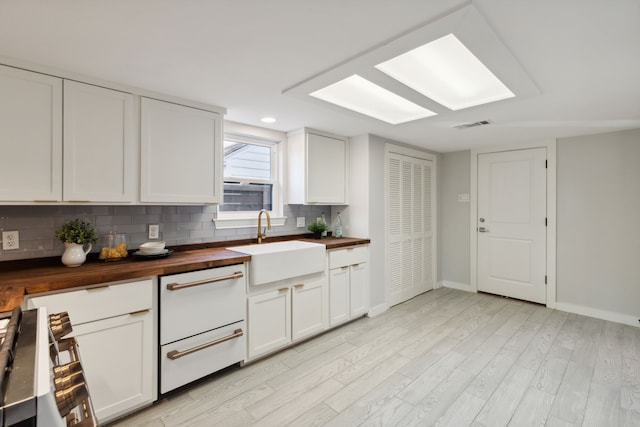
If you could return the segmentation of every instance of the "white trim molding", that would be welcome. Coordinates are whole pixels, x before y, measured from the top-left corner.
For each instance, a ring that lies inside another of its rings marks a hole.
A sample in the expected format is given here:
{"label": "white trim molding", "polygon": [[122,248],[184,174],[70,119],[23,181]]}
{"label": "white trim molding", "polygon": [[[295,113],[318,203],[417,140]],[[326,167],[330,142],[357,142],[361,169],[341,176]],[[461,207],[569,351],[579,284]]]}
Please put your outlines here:
{"label": "white trim molding", "polygon": [[[254,214],[251,218],[244,218],[240,217],[236,218],[224,218],[212,219],[215,225],[215,229],[223,229],[246,228],[256,228],[258,222],[257,218]],[[270,218],[272,227],[283,226],[285,225],[287,217],[272,217]],[[263,218],[262,225],[266,225],[266,218]]]}
{"label": "white trim molding", "polygon": [[477,293],[477,290],[472,288],[471,284],[468,284],[444,280],[439,283],[443,287],[448,288],[470,292]]}
{"label": "white trim molding", "polygon": [[367,317],[374,317],[379,315],[383,313],[389,309],[389,306],[385,303],[383,303],[376,306],[370,308],[367,314]]}
{"label": "white trim molding", "polygon": [[546,254],[547,277],[546,306],[550,308],[557,308],[556,283],[556,139],[547,139],[541,141],[489,147],[471,150],[470,161],[470,242],[470,288],[471,292],[477,292],[477,238],[476,223],[478,202],[477,197],[477,186],[478,158],[479,154],[538,148],[547,148],[547,229]]}
{"label": "white trim molding", "polygon": [[636,327],[640,327],[638,317],[594,308],[577,305],[569,303],[555,302],[554,308],[558,310],[581,315],[618,323],[624,324]]}

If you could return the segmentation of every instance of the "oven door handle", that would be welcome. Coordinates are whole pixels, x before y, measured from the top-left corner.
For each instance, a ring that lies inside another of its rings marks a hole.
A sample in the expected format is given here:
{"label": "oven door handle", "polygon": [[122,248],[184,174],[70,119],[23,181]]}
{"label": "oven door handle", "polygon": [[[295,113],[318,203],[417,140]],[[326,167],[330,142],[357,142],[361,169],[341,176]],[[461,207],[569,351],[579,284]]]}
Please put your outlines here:
{"label": "oven door handle", "polygon": [[171,291],[173,291],[191,287],[222,281],[233,279],[237,279],[244,276],[243,272],[238,271],[232,274],[211,279],[207,279],[198,281],[183,283],[173,283],[167,284],[166,288]]}
{"label": "oven door handle", "polygon": [[218,339],[183,351],[174,350],[167,353],[167,357],[172,360],[175,360],[179,358],[196,352],[216,345],[230,340],[235,338],[240,337],[244,334],[242,329],[236,329],[231,335],[224,337]]}

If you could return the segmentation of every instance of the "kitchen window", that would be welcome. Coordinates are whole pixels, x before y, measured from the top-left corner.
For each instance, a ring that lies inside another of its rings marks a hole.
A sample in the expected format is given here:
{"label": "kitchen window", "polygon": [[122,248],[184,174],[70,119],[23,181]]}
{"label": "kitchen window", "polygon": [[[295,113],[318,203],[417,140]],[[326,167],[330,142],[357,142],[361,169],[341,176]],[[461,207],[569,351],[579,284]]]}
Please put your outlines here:
{"label": "kitchen window", "polygon": [[216,228],[230,228],[253,227],[259,211],[265,209],[270,212],[272,219],[272,225],[282,225],[284,218],[278,220],[282,215],[282,202],[281,198],[278,162],[279,154],[278,150],[279,146],[278,142],[255,136],[242,134],[226,133],[223,146],[224,164],[223,171],[224,181],[223,204],[219,205],[216,223]]}

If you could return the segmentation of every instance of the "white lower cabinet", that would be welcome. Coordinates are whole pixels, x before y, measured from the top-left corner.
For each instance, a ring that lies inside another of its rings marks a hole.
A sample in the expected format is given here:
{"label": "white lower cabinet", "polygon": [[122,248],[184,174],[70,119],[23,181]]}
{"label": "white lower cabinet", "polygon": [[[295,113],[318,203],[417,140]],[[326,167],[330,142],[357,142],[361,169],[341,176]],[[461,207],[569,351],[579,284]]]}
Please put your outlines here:
{"label": "white lower cabinet", "polygon": [[46,307],[49,314],[68,311],[74,332],[69,335],[76,337],[79,345],[81,360],[91,397],[98,420],[101,425],[111,420],[151,403],[155,398],[156,343],[153,331],[154,320],[153,301],[153,278],[133,282],[115,283],[69,291],[28,297],[26,304],[27,308]]}
{"label": "white lower cabinet", "polygon": [[368,298],[368,283],[369,279],[368,258],[368,247],[363,245],[350,248],[337,249],[328,251],[329,261],[330,326],[334,326],[363,315],[367,312],[369,307]]}
{"label": "white lower cabinet", "polygon": [[248,333],[248,357],[252,358],[284,346],[291,342],[291,300],[290,296],[291,292],[290,287],[279,289],[256,295],[248,298],[248,320],[249,324]]}
{"label": "white lower cabinet", "polygon": [[301,339],[323,331],[328,328],[328,292],[326,276],[324,272],[309,277],[304,280],[289,280],[276,289],[253,295],[248,297],[248,360],[280,348]]}
{"label": "white lower cabinet", "polygon": [[369,309],[368,292],[369,270],[368,263],[362,263],[349,266],[349,276],[350,317],[353,318],[366,314]]}
{"label": "white lower cabinet", "polygon": [[330,315],[330,325],[333,326],[349,320],[349,266],[339,268],[331,269],[329,273]]}
{"label": "white lower cabinet", "polygon": [[76,338],[79,345],[82,363],[97,417],[101,423],[148,403],[152,402],[153,354],[152,342],[153,328],[152,312],[148,310],[138,314],[134,313],[75,326],[73,334]]}
{"label": "white lower cabinet", "polygon": [[303,338],[325,330],[329,326],[328,317],[328,290],[324,274],[321,279],[304,283],[294,285],[292,292],[292,340]]}

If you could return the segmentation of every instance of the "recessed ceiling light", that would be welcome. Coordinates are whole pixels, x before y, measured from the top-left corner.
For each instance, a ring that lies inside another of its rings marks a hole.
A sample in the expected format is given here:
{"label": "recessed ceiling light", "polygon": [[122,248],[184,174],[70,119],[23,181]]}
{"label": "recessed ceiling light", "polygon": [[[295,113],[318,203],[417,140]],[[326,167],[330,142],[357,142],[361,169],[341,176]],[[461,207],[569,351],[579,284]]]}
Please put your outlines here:
{"label": "recessed ceiling light", "polygon": [[369,81],[358,75],[353,75],[340,81],[311,93],[311,96],[392,124],[398,124],[435,115],[437,114]]}
{"label": "recessed ceiling light", "polygon": [[273,117],[263,117],[261,120],[262,122],[267,123],[275,123],[276,121],[277,120]]}
{"label": "recessed ceiling light", "polygon": [[378,69],[411,88],[452,110],[457,110],[513,97],[515,96],[453,33],[445,36],[375,66]]}

